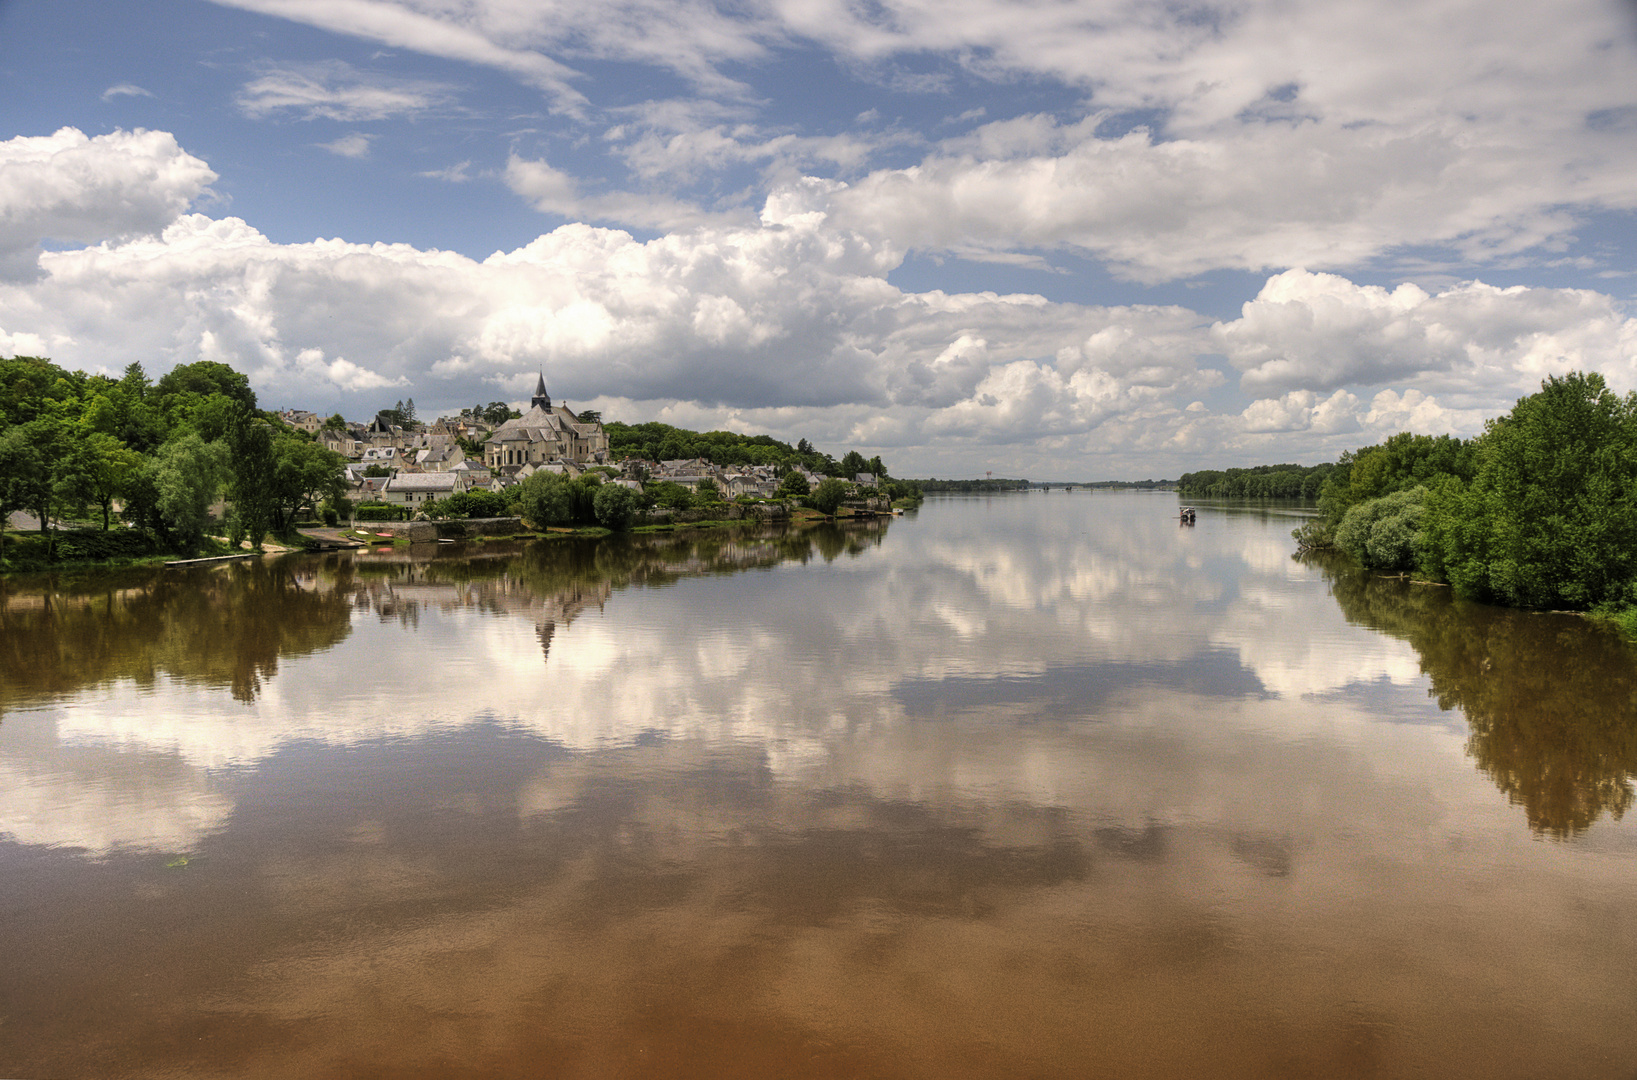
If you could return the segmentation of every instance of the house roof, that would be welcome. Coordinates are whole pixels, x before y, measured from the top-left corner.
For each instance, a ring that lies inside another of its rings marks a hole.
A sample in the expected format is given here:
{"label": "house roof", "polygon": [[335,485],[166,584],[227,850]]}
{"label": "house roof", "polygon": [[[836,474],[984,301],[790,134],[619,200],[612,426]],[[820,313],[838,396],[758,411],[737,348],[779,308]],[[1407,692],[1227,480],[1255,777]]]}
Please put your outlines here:
{"label": "house roof", "polygon": [[425,473],[405,474],[401,473],[391,479],[383,490],[389,491],[420,492],[442,491],[449,492],[455,491],[460,479],[452,473]]}

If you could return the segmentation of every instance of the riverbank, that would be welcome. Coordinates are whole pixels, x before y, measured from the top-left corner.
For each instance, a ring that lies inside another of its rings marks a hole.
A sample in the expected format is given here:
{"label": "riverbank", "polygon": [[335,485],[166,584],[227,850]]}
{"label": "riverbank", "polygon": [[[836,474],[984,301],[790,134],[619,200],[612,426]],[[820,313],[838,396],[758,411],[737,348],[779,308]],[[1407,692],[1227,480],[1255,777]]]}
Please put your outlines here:
{"label": "riverbank", "polygon": [[160,565],[181,560],[193,560],[282,553],[306,546],[300,534],[267,540],[259,552],[233,546],[225,537],[206,537],[197,550],[186,553],[169,548],[152,535],[133,529],[93,530],[66,529],[43,535],[37,531],[19,532],[6,531],[0,539],[0,575],[41,573],[65,570],[93,570]]}

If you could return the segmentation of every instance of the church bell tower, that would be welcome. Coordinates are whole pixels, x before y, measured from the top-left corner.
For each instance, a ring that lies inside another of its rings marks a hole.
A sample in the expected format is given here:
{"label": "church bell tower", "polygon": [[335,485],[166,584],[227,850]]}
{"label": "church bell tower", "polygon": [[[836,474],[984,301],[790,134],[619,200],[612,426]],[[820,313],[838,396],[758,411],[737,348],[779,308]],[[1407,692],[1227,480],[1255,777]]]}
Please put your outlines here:
{"label": "church bell tower", "polygon": [[539,376],[536,390],[531,402],[532,405],[548,412],[552,409],[552,403],[547,391],[542,372]]}

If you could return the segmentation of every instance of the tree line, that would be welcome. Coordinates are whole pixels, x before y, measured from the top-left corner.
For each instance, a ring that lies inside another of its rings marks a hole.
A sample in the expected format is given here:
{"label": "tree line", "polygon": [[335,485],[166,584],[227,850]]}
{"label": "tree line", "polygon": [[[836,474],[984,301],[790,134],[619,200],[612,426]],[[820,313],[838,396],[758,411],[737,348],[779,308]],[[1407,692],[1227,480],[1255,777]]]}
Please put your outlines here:
{"label": "tree line", "polygon": [[941,480],[933,478],[914,481],[924,493],[976,493],[1027,490],[1030,486],[1030,481],[1023,479],[1001,479],[991,478],[960,480]]}
{"label": "tree line", "polygon": [[1177,482],[1178,493],[1188,498],[1318,498],[1327,477],[1337,466],[1328,463],[1312,466],[1290,464],[1268,465],[1222,470],[1205,470],[1183,474]]}
{"label": "tree line", "polygon": [[881,457],[866,458],[856,451],[850,451],[839,460],[817,449],[805,438],[793,446],[766,435],[750,435],[720,430],[701,433],[657,422],[631,425],[616,421],[604,422],[611,452],[620,458],[636,457],[654,461],[700,459],[720,467],[740,465],[774,465],[786,469],[799,466],[817,474],[851,480],[859,473],[888,474]]}
{"label": "tree line", "polygon": [[266,535],[286,532],[302,512],[343,494],[342,458],[271,414],[260,411],[246,375],[210,360],[180,365],[155,382],[134,362],[117,378],[68,370],[40,357],[0,358],[0,524],[19,509],[34,515],[50,546],[52,518],[93,519],[108,532],[117,502],[127,523],[169,551],[193,554],[205,541],[212,505],[224,492],[232,506],[225,526],[233,543],[246,538],[259,546]]}
{"label": "tree line", "polygon": [[1637,631],[1637,394],[1615,395],[1598,373],[1575,373],[1545,379],[1539,392],[1520,399],[1506,415],[1488,420],[1482,433],[1469,440],[1400,433],[1379,444],[1344,453],[1321,485],[1317,516],[1293,534],[1301,549],[1338,548],[1371,569],[1408,572],[1452,586],[1458,596],[1514,608],[1598,611]]}

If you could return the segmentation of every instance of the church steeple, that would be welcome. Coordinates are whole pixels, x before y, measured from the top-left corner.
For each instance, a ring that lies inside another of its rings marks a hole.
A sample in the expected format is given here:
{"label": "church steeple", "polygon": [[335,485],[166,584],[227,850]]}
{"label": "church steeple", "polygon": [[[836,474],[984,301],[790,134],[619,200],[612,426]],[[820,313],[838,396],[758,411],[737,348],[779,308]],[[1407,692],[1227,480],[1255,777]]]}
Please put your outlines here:
{"label": "church steeple", "polygon": [[539,407],[549,412],[552,406],[551,400],[547,392],[542,372],[539,376],[536,390],[531,402],[533,406]]}

